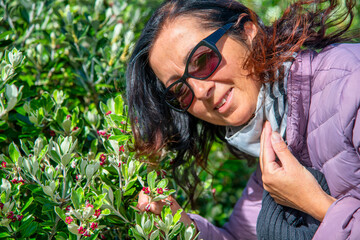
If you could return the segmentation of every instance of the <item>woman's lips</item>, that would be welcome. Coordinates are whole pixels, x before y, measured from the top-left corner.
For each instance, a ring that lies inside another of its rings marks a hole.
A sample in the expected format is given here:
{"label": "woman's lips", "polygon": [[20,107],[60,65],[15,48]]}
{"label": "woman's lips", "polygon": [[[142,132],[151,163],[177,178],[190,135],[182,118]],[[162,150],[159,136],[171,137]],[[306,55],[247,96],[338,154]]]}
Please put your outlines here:
{"label": "woman's lips", "polygon": [[221,102],[218,102],[215,108],[217,110],[221,112],[223,111],[221,110],[224,110],[227,104],[226,103],[230,102],[232,96],[231,92],[232,93],[233,88],[230,89],[226,92],[224,96],[220,101]]}

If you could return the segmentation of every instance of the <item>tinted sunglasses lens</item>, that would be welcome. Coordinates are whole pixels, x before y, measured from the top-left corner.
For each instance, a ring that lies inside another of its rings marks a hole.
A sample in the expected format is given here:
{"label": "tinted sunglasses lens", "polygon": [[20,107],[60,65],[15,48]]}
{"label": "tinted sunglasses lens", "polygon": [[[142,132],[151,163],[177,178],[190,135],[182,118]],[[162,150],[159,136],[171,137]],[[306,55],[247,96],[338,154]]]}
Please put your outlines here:
{"label": "tinted sunglasses lens", "polygon": [[193,94],[189,87],[183,82],[179,82],[172,85],[166,90],[165,95],[165,101],[173,107],[179,109],[185,109],[192,103],[193,95]]}
{"label": "tinted sunglasses lens", "polygon": [[220,62],[220,57],[217,52],[206,46],[200,46],[194,53],[191,57],[191,58],[188,64],[188,72],[192,77],[199,78],[205,78],[210,76],[215,70],[219,64]]}

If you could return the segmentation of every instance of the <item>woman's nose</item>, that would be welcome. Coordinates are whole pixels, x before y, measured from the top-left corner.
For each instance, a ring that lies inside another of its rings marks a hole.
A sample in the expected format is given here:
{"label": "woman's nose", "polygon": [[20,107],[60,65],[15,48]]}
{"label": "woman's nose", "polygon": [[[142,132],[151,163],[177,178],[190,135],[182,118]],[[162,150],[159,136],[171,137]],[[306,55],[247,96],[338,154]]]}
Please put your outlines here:
{"label": "woman's nose", "polygon": [[200,100],[205,100],[210,98],[211,97],[212,97],[215,87],[215,85],[214,81],[205,80],[201,80],[190,78],[189,77],[188,82],[193,90],[196,98]]}

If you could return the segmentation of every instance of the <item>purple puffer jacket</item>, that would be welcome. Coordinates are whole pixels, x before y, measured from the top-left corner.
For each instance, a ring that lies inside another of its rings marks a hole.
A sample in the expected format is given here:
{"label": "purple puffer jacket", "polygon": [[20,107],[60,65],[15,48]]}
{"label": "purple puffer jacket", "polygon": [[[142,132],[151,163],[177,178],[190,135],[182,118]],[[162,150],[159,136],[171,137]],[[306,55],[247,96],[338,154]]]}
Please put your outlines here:
{"label": "purple puffer jacket", "polygon": [[[331,206],[313,239],[324,240],[360,239],[360,86],[360,44],[340,44],[335,46],[330,46],[319,53],[311,51],[304,51],[298,54],[291,68],[288,80],[288,101],[289,107],[287,125],[287,140],[288,146],[291,151],[303,165],[310,166],[324,173],[332,195],[338,200]],[[256,221],[260,210],[263,189],[261,178],[261,173],[259,169],[252,175],[242,196],[237,203],[229,220],[222,228],[217,228],[205,219],[197,215],[189,214],[196,224],[201,233],[199,238],[204,240],[239,239],[256,239]]]}

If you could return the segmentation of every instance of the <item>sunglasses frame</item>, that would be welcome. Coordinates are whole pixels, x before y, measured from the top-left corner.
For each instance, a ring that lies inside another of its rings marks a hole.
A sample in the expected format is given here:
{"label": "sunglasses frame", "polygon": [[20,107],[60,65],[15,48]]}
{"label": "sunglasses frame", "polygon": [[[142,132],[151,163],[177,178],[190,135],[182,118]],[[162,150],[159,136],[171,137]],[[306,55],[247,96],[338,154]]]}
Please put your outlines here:
{"label": "sunglasses frame", "polygon": [[[222,59],[222,55],[216,46],[216,44],[220,39],[235,23],[227,23],[222,27],[217,30],[202,40],[194,47],[189,56],[187,60],[185,68],[184,73],[181,78],[177,80],[164,90],[164,98],[167,105],[174,110],[178,112],[186,112],[192,104],[195,95],[193,90],[186,80],[189,78],[192,78],[200,80],[204,80],[210,77],[216,70],[220,64]],[[188,66],[191,59],[193,55],[197,50],[200,46],[205,46],[209,48],[215,52],[219,56],[219,60],[215,68],[211,72],[210,74],[204,77],[196,77],[191,75],[188,71]],[[186,85],[192,93],[192,97],[191,101],[186,108],[178,108],[174,106],[166,100],[166,96],[172,87],[181,82]]]}

